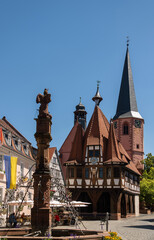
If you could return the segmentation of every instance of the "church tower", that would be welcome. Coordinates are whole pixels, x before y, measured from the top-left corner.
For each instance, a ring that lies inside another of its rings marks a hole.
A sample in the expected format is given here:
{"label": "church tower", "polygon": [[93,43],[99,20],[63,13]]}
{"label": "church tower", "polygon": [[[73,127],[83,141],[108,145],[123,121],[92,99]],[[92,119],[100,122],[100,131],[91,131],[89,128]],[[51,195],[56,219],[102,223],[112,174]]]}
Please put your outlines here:
{"label": "church tower", "polygon": [[84,130],[86,129],[86,118],[87,112],[85,111],[85,107],[81,102],[81,98],[80,96],[80,101],[78,105],[76,106],[76,110],[74,112],[74,126],[77,120]]}
{"label": "church tower", "polygon": [[119,96],[116,113],[113,119],[116,135],[119,141],[120,141],[135,164],[138,170],[141,171],[144,169],[144,165],[140,162],[143,160],[144,156],[143,133],[143,130],[144,120],[138,111],[136,99],[134,86],[131,67],[130,63],[130,59],[128,46],[129,46],[127,41],[127,47],[124,65]]}

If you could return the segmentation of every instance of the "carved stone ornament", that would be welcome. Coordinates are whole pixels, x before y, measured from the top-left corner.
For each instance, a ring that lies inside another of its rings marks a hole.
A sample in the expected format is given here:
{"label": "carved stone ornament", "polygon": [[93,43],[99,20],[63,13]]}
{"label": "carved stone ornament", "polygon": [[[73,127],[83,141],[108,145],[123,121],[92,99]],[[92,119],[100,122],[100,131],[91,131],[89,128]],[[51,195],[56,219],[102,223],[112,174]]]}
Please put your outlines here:
{"label": "carved stone ornament", "polygon": [[48,103],[51,102],[51,94],[49,94],[47,89],[44,90],[44,95],[40,94],[38,94],[36,99],[36,103],[40,103],[39,113],[39,117],[50,117],[51,119],[51,116],[48,111]]}

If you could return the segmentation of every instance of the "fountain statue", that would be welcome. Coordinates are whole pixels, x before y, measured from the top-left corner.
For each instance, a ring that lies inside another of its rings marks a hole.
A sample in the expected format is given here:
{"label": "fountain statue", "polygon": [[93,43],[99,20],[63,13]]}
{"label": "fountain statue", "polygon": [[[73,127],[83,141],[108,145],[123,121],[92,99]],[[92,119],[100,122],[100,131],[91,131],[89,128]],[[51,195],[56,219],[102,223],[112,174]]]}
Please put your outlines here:
{"label": "fountain statue", "polygon": [[44,95],[40,94],[39,93],[37,97],[35,102],[40,103],[39,114],[37,119],[35,119],[37,124],[35,136],[37,143],[38,148],[36,164],[36,169],[33,175],[34,179],[34,205],[32,209],[31,210],[31,219],[32,231],[36,231],[40,230],[41,231],[41,235],[50,235],[51,233],[51,222],[52,218],[50,204],[50,193],[51,179],[49,167],[49,144],[52,139],[51,134],[51,127],[52,121],[51,123],[52,116],[49,114],[48,109],[48,105],[50,101],[51,103],[51,94],[49,94],[47,89],[44,90]]}

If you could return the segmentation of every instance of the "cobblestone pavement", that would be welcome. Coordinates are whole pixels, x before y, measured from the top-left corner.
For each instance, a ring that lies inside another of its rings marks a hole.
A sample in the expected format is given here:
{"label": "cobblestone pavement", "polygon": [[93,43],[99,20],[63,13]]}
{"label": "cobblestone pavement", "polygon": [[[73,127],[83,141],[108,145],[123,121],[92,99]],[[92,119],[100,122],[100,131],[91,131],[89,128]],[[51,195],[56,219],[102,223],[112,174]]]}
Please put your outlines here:
{"label": "cobblestone pavement", "polygon": [[[116,232],[117,232],[119,236],[121,236],[123,240],[154,240],[154,214],[150,214],[152,215],[141,215],[138,217],[132,217],[125,219],[120,220],[118,221],[110,220],[109,223],[109,232],[110,230]],[[82,221],[86,228],[90,230],[101,230],[101,228],[100,221]],[[61,226],[64,228],[75,228],[75,226]],[[81,223],[79,228],[84,229]]]}

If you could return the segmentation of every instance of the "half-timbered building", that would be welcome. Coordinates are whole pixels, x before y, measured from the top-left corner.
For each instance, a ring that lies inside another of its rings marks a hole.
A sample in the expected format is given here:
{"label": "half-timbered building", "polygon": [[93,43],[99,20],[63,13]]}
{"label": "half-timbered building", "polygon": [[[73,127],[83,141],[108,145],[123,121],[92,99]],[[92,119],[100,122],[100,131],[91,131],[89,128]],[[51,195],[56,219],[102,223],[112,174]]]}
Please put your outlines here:
{"label": "half-timbered building", "polygon": [[[117,122],[119,121],[118,117],[108,122],[99,105],[102,100],[99,90],[99,86],[98,84],[96,94],[92,99],[95,103],[94,112],[86,129],[86,113],[85,108],[80,102],[76,107],[77,111],[74,112],[74,125],[68,136],[64,142],[60,150],[60,158],[63,165],[63,171],[65,172],[66,184],[67,188],[71,191],[73,200],[80,200],[92,203],[85,208],[81,208],[81,214],[86,218],[99,218],[107,212],[110,212],[110,219],[119,219],[122,217],[126,217],[130,215],[139,215],[139,201],[140,187],[139,185],[140,173],[136,166],[141,166],[141,162],[139,160],[135,161],[135,156],[130,155],[130,149],[125,150],[124,145],[128,146],[126,143],[122,144],[120,140],[122,136],[119,137],[117,133]],[[129,122],[130,118],[135,121],[135,116],[140,117],[138,112],[135,108],[133,114],[125,117],[125,122]],[[130,71],[130,65],[126,62],[124,66],[123,78],[127,78]],[[129,99],[133,96],[129,95],[128,101],[136,101],[135,92],[132,93],[135,100]],[[135,135],[132,139],[128,137],[128,141],[134,141]],[[126,58],[128,60],[128,49],[127,47]],[[130,87],[125,84],[126,89]],[[131,84],[133,84],[132,77],[131,79]],[[140,137],[142,139],[142,131]],[[143,119],[141,119],[142,123],[143,125]],[[133,128],[131,131],[133,135]],[[125,134],[123,131],[121,134]]]}

